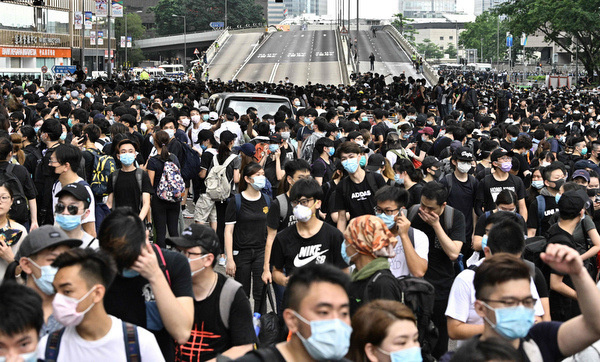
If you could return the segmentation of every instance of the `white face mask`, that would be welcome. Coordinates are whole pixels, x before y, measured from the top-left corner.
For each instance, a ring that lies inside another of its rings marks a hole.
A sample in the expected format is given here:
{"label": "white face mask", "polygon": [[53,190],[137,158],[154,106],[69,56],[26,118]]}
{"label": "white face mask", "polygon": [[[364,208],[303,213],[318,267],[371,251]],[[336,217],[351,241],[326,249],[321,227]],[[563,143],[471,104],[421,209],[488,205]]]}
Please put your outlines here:
{"label": "white face mask", "polygon": [[181,119],[181,125],[185,127],[188,127],[190,123],[190,119],[188,118],[183,118],[185,119]]}
{"label": "white face mask", "polygon": [[467,162],[458,162],[457,167],[458,171],[462,173],[468,173],[468,172],[471,168],[471,163]]}
{"label": "white face mask", "polygon": [[[190,264],[195,261],[203,259],[209,255],[210,254],[206,254],[202,256],[195,259],[192,259],[188,258],[188,261]],[[198,273],[205,269],[207,267],[203,267],[195,271],[191,272],[192,277],[193,276]]]}

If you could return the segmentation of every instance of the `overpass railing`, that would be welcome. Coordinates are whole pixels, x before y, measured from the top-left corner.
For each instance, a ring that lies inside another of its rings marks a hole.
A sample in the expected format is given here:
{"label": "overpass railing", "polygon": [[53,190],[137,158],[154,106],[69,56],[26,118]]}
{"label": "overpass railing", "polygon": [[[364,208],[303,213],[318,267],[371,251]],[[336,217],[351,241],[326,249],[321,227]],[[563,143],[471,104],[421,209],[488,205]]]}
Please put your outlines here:
{"label": "overpass railing", "polygon": [[[406,39],[395,27],[390,25],[387,25],[382,28],[385,30],[395,39],[408,54],[409,58],[413,54],[419,54],[418,50],[411,44]],[[423,57],[423,74],[428,82],[432,85],[437,84],[438,78],[436,71],[431,67],[427,61],[426,62]]]}
{"label": "overpass railing", "polygon": [[227,29],[221,32],[221,33],[209,47],[206,52],[207,58],[207,62],[210,63],[214,58],[225,42],[231,35]]}

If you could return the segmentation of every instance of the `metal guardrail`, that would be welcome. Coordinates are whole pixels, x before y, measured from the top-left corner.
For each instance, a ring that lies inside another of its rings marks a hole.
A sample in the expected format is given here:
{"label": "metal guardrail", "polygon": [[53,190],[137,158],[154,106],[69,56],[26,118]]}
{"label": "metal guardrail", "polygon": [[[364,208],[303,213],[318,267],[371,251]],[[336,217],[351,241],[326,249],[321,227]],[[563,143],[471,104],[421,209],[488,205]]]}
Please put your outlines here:
{"label": "metal guardrail", "polygon": [[[221,33],[209,47],[206,52],[207,58],[207,62],[210,63],[214,58],[217,54],[224,42],[231,36],[228,29],[221,32]],[[218,48],[217,49],[216,44],[220,44]]]}
{"label": "metal guardrail", "polygon": [[[390,25],[387,25],[382,28],[388,32],[395,39],[396,39],[401,46],[406,51],[409,56],[414,53],[419,54],[418,50],[411,44],[406,39],[395,27]],[[432,85],[437,84],[438,78],[436,71],[431,67],[427,61],[423,60],[423,74],[428,82]]]}
{"label": "metal guardrail", "polygon": [[344,84],[350,84],[350,80],[348,72],[348,69],[346,61],[346,54],[343,50],[342,37],[340,33],[340,29],[336,27],[335,32],[335,33],[337,40],[336,45],[337,43],[338,61],[341,66],[341,70]]}

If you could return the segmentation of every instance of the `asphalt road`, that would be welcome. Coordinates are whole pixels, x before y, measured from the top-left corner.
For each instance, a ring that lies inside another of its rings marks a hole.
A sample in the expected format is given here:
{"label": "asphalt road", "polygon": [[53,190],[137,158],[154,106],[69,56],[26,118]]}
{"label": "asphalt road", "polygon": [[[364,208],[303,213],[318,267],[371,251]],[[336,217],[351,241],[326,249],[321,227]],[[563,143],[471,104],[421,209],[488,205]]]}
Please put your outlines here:
{"label": "asphalt road", "polygon": [[223,81],[227,81],[233,79],[235,74],[247,58],[258,44],[258,41],[262,33],[247,33],[243,34],[234,34],[224,43],[214,59],[209,65],[209,75],[211,79],[220,79]]}
{"label": "asphalt road", "polygon": [[394,76],[401,74],[403,71],[407,76],[420,77],[416,73],[412,66],[409,55],[405,53],[394,39],[385,31],[380,30],[376,32],[376,37],[373,37],[372,31],[350,31],[350,36],[353,42],[356,37],[358,41],[359,57],[359,68],[361,72],[365,72],[370,71],[370,66],[369,57],[372,51],[375,56],[375,61],[374,72],[386,75],[390,74]]}
{"label": "asphalt road", "polygon": [[304,85],[308,83],[338,84],[342,82],[341,71],[338,56],[336,40],[334,31],[292,31],[273,33],[270,37],[243,66],[235,79],[252,82],[262,81],[275,82],[283,81],[287,76],[293,84]]}

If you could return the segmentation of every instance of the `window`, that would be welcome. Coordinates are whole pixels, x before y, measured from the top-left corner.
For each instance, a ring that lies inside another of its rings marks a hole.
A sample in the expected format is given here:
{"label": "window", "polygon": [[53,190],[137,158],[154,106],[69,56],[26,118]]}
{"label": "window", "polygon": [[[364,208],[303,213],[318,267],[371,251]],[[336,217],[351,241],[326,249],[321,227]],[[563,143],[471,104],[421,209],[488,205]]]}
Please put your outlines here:
{"label": "window", "polygon": [[453,36],[449,36],[449,40],[453,40]]}
{"label": "window", "polygon": [[440,38],[440,41],[443,41],[444,39],[444,38],[442,35]]}

